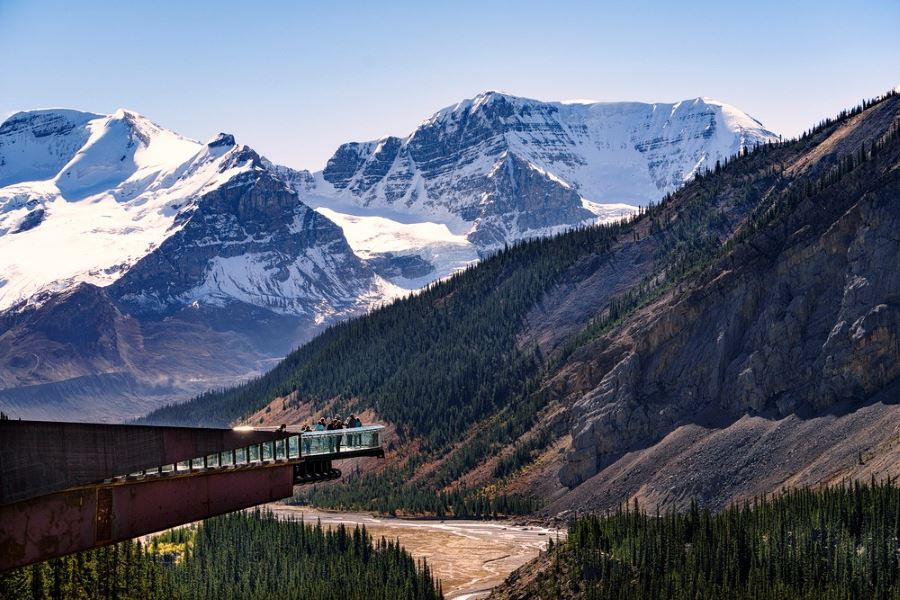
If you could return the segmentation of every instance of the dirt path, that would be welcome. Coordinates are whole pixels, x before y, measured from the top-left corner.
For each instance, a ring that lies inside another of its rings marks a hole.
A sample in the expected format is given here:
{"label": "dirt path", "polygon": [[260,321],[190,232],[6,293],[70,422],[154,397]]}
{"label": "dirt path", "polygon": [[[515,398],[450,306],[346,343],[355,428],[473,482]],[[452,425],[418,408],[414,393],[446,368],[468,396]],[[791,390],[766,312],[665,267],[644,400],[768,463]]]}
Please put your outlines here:
{"label": "dirt path", "polygon": [[492,588],[503,581],[514,570],[537,556],[551,538],[564,539],[566,531],[532,526],[514,526],[503,522],[481,521],[465,521],[413,520],[378,517],[360,513],[322,512],[307,508],[273,504],[266,506],[279,516],[298,518],[302,517],[309,523],[320,519],[323,526],[334,526],[341,523],[349,525],[362,524],[376,538],[397,539],[415,558],[426,558],[437,577],[441,579],[445,596],[449,600],[470,600],[486,596]]}

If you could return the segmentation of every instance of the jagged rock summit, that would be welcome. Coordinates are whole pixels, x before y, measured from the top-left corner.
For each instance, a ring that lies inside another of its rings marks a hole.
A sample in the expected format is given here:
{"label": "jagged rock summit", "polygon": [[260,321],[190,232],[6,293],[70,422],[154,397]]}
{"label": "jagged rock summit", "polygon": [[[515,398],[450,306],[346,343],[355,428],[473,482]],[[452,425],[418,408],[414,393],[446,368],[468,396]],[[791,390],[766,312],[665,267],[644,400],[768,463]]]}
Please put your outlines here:
{"label": "jagged rock summit", "polygon": [[677,188],[699,172],[745,149],[777,138],[760,123],[738,109],[706,97],[669,104],[628,102],[545,102],[489,91],[438,111],[405,138],[387,137],[376,141],[343,144],[306,189],[344,205],[414,213],[446,223],[457,233],[463,233],[483,252],[521,238],[536,237],[584,223],[619,218],[633,211],[633,205],[648,205]]}

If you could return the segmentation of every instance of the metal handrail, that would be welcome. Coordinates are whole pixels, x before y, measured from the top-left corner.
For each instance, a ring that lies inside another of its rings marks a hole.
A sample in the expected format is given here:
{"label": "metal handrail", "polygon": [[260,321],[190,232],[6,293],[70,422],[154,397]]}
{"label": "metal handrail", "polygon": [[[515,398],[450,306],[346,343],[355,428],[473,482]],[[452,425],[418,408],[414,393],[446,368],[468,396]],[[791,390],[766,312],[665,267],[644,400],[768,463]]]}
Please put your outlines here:
{"label": "metal handrail", "polygon": [[384,429],[385,425],[369,425],[361,427],[317,431],[316,430],[300,433],[304,437],[316,437],[332,435],[338,435],[346,433],[361,433],[379,431]]}
{"label": "metal handrail", "polygon": [[237,468],[246,466],[334,454],[339,458],[342,446],[345,451],[353,451],[362,448],[376,448],[381,446],[382,442],[379,432],[384,429],[385,425],[368,425],[363,427],[303,432],[286,431],[289,435],[281,439],[269,441],[189,459],[173,464],[162,465],[127,475],[130,478],[151,474],[160,475],[228,468]]}

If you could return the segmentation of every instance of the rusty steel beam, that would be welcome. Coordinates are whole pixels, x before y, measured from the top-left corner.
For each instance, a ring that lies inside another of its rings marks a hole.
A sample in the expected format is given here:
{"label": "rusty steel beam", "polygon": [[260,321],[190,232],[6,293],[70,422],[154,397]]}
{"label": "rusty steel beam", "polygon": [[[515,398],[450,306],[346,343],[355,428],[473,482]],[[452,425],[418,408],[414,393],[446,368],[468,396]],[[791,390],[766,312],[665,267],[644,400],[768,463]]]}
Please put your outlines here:
{"label": "rusty steel beam", "polygon": [[0,506],[82,485],[93,484],[117,476],[289,436],[288,432],[200,428],[0,420]]}
{"label": "rusty steel beam", "polygon": [[126,480],[112,484],[86,486],[0,506],[0,571],[6,570],[152,533],[183,524],[292,496],[294,465],[288,462],[266,465],[151,478],[133,481]]}

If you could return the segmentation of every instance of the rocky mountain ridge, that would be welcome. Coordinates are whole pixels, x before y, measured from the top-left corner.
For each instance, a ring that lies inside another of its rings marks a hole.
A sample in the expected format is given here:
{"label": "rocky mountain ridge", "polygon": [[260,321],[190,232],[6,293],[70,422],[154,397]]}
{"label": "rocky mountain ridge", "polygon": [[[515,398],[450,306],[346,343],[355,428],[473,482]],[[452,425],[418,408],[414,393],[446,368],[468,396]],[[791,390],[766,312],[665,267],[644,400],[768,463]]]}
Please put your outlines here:
{"label": "rocky mountain ridge", "polygon": [[42,111],[14,115],[0,129],[1,173],[8,185],[0,189],[4,284],[0,293],[6,311],[0,316],[3,384],[0,401],[12,415],[49,416],[60,408],[40,400],[57,381],[77,397],[78,381],[91,381],[90,390],[112,398],[80,412],[99,419],[133,418],[157,404],[259,371],[268,357],[281,355],[325,323],[366,309],[373,302],[390,298],[394,288],[353,252],[339,227],[304,204],[256,152],[222,133],[205,145],[180,137],[124,109],[106,117],[71,111]]}
{"label": "rocky mountain ridge", "polygon": [[[545,103],[490,92],[436,113],[408,138],[341,147],[323,172],[313,174],[278,166],[223,133],[203,145],[165,129],[131,110],[105,115],[58,109],[17,113],[0,126],[0,349],[0,406],[17,415],[45,417],[57,410],[41,404],[40,397],[60,398],[56,385],[69,397],[104,398],[89,415],[112,419],[254,374],[327,325],[448,276],[518,239],[552,234],[577,225],[618,220],[636,210],[628,205],[595,203],[625,185],[633,157],[648,158],[636,168],[666,181],[647,188],[647,197],[677,185],[713,159],[773,137],[753,120],[723,104],[701,99],[672,105]],[[406,160],[428,201],[379,200],[388,180],[410,200],[408,182],[397,169]],[[83,332],[67,332],[56,321],[76,318],[88,305],[96,311]],[[357,170],[341,168],[342,155],[366,147]],[[200,346],[205,358],[191,360]]]}
{"label": "rocky mountain ridge", "polygon": [[[852,407],[883,402],[882,415],[895,412],[896,391],[889,391],[900,374],[900,279],[893,264],[900,251],[896,230],[900,222],[896,199],[900,193],[896,142],[874,161],[867,157],[874,143],[898,126],[897,97],[850,118],[808,154],[785,164],[782,177],[790,182],[779,197],[770,190],[773,204],[743,240],[685,288],[669,294],[634,315],[628,323],[578,350],[550,385],[577,386],[565,394],[575,400],[568,418],[572,424],[572,444],[558,477],[566,487],[580,486],[628,453],[654,444],[683,425],[717,419],[740,423],[742,415],[762,416],[775,422],[792,419],[822,421],[821,416],[833,411],[852,423]],[[685,503],[698,489],[678,483],[667,489],[650,487],[641,493],[657,501]],[[700,490],[714,500],[755,493],[748,481],[729,481],[730,490],[720,479],[720,490]],[[890,422],[874,416],[869,424],[856,422],[854,427],[881,426],[871,441],[891,439]],[[810,440],[806,447],[840,447],[839,439]],[[846,440],[854,439],[853,428],[847,427]]]}
{"label": "rocky mountain ridge", "polygon": [[629,205],[646,205],[675,190],[696,175],[746,148],[778,139],[757,121],[733,107],[705,97],[670,104],[626,102],[592,103],[543,102],[496,92],[486,92],[435,113],[406,138],[388,137],[376,141],[341,145],[322,172],[303,182],[310,191],[356,207],[398,210],[435,218],[464,233],[483,252],[522,239],[625,214]]}

